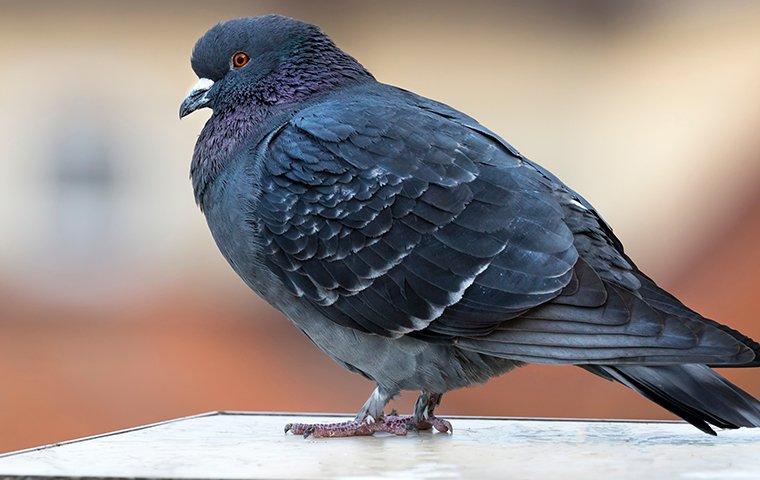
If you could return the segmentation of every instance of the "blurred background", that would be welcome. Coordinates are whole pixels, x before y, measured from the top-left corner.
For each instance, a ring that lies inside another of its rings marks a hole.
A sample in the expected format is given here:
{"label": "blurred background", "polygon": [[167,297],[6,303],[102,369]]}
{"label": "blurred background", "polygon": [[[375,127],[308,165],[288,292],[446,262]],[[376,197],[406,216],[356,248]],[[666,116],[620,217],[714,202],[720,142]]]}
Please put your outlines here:
{"label": "blurred background", "polygon": [[[219,254],[193,201],[188,169],[193,145],[209,111],[177,121],[178,105],[195,79],[188,60],[195,41],[210,25],[230,17],[278,12],[319,24],[381,80],[445,102],[479,119],[584,194],[613,226],[637,264],[693,308],[760,338],[760,91],[760,3],[747,1],[575,1],[359,2],[342,1],[136,2],[10,1],[0,1],[0,452],[211,410],[354,412],[364,402],[373,385],[333,364],[281,316],[247,290]],[[480,386],[447,394],[440,410],[447,414],[619,418],[670,418],[667,413],[626,389],[572,368],[530,366]],[[745,369],[725,373],[756,396],[760,396],[760,371]],[[395,401],[400,410],[409,411],[412,394]]]}

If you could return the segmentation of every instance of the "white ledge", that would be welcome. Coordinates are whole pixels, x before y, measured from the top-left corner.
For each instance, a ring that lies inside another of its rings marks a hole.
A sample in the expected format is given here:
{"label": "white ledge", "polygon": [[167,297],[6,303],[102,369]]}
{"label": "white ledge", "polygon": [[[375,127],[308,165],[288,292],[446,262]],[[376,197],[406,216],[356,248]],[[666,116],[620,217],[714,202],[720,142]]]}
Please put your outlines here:
{"label": "white ledge", "polygon": [[86,477],[91,478],[188,478],[201,479],[280,478],[284,479],[343,478],[559,478],[563,480],[596,478],[741,479],[760,479],[760,430],[721,431],[718,437],[707,436],[689,425],[678,422],[659,422],[452,417],[454,435],[426,432],[405,437],[384,436],[331,439],[307,439],[282,432],[285,423],[342,421],[346,416],[229,412],[213,412],[82,439],[0,455],[0,478]]}

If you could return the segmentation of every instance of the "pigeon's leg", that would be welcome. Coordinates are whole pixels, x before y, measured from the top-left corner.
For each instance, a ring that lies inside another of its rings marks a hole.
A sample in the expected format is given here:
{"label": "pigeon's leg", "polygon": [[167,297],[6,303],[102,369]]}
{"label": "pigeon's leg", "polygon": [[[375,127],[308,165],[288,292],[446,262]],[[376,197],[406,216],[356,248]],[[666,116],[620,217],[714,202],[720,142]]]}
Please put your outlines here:
{"label": "pigeon's leg", "polygon": [[301,434],[305,437],[311,436],[318,437],[334,437],[367,436],[377,432],[385,432],[404,436],[408,430],[408,421],[386,421],[383,411],[386,405],[397,392],[378,386],[373,392],[358,413],[353,421],[328,424],[289,424],[285,426],[285,432],[291,432],[295,434]]}
{"label": "pigeon's leg", "polygon": [[385,423],[397,423],[404,422],[409,430],[429,430],[433,428],[442,433],[453,433],[453,428],[450,422],[444,419],[434,416],[434,408],[439,405],[442,398],[442,394],[425,392],[423,391],[418,398],[415,404],[414,414],[410,416],[400,416],[393,413],[385,418]]}
{"label": "pigeon's leg", "polygon": [[354,421],[361,422],[373,423],[383,417],[385,407],[390,400],[399,392],[397,391],[392,391],[384,388],[378,385],[359,411],[355,417]]}

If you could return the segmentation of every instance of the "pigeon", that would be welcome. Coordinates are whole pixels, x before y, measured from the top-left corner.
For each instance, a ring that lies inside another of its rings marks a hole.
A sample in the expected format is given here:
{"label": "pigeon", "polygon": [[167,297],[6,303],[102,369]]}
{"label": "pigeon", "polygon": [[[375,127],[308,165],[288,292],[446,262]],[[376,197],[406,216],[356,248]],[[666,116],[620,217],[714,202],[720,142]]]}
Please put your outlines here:
{"label": "pigeon", "polygon": [[[340,437],[428,430],[452,432],[452,424],[434,413],[445,392],[483,382],[526,364],[574,365],[635,391],[710,435],[719,429],[760,426],[760,402],[713,370],[717,367],[760,367],[760,344],[737,331],[694,312],[637,268],[607,223],[587,200],[473,118],[444,104],[379,81],[353,57],[339,48],[319,27],[277,14],[228,20],[211,27],[195,44],[190,63],[199,80],[181,104],[180,118],[204,107],[214,111],[197,138],[190,169],[195,199],[223,256],[248,287],[278,310],[334,361],[377,385],[351,422],[287,425],[284,431],[316,437]],[[408,390],[420,392],[411,415],[383,412],[391,397]]]}

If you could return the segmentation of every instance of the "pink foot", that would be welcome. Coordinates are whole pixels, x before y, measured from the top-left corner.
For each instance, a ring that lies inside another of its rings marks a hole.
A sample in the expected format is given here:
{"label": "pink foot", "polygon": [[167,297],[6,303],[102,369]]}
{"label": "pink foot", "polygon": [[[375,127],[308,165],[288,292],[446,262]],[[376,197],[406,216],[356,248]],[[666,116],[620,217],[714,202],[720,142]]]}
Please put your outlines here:
{"label": "pink foot", "polygon": [[408,415],[400,416],[394,413],[383,417],[374,422],[360,421],[349,421],[337,423],[321,424],[307,424],[297,423],[285,425],[285,432],[291,432],[298,435],[302,435],[306,438],[312,436],[316,438],[330,437],[370,436],[377,432],[383,432],[401,436],[405,435],[411,430],[429,430],[433,428],[442,433],[453,432],[451,423],[443,419],[433,416],[425,420],[417,420],[412,416]]}
{"label": "pink foot", "polygon": [[429,430],[433,428],[439,432],[444,433],[453,433],[453,428],[451,423],[444,419],[431,415],[426,419],[417,420],[414,416],[408,415],[404,415],[400,416],[393,413],[385,417],[386,421],[395,422],[401,422],[405,424],[409,430]]}
{"label": "pink foot", "polygon": [[387,421],[384,417],[374,422],[370,423],[366,421],[349,421],[337,423],[317,424],[307,424],[299,423],[287,424],[285,427],[285,432],[291,432],[297,435],[302,435],[306,438],[312,436],[316,438],[329,437],[369,436],[377,432],[382,432],[391,433],[397,435],[406,435],[408,430],[405,422],[395,421]]}

